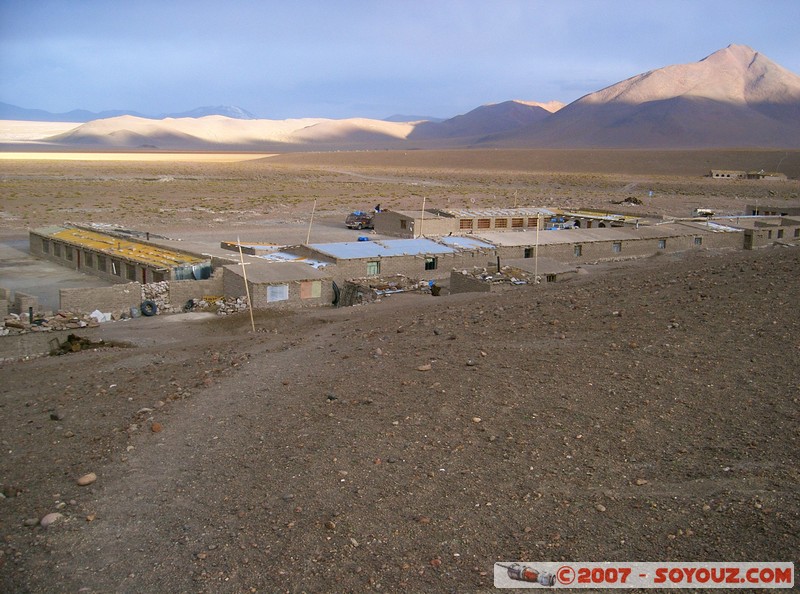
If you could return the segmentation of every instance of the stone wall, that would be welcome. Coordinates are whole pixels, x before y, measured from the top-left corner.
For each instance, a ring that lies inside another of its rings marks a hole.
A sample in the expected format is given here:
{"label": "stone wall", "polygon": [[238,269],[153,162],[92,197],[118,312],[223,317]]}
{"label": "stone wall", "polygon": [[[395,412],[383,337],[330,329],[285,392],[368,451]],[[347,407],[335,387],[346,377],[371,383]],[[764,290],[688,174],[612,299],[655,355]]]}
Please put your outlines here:
{"label": "stone wall", "polygon": [[89,313],[97,309],[104,313],[123,312],[130,312],[131,308],[138,308],[142,301],[142,285],[137,282],[122,285],[118,284],[109,287],[87,288],[76,288],[60,289],[60,310],[78,313]]}

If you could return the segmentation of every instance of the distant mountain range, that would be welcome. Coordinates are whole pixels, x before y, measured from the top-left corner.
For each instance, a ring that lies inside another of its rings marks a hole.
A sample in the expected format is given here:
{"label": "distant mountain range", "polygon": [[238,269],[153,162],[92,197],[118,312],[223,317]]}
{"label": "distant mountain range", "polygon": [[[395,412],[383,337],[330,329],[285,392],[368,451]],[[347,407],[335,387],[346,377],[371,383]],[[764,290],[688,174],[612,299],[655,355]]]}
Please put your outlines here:
{"label": "distant mountain range", "polygon": [[[800,148],[800,77],[744,45],[731,45],[695,63],[668,66],[633,77],[583,97],[570,104],[511,101],[482,106],[447,120],[414,116],[393,116],[384,120],[307,118],[284,120],[264,120],[236,107],[201,108],[156,119],[118,112],[105,112],[76,127],[62,124],[61,133],[53,135],[53,129],[26,137],[18,125],[4,137],[0,124],[0,143],[35,141],[38,145],[122,148],[158,148],[172,150],[255,150],[259,151],[342,150],[490,147],[581,148],[711,148],[728,147]],[[0,119],[46,119],[47,113],[0,104]],[[49,114],[50,121],[79,122],[88,112],[77,111],[66,114]]]}
{"label": "distant mountain range", "polygon": [[99,119],[104,119],[128,115],[138,117],[152,119],[177,118],[183,118],[187,117],[196,118],[212,115],[219,115],[232,118],[246,120],[259,119],[255,115],[248,111],[236,106],[213,106],[199,107],[189,111],[151,115],[147,115],[129,110],[110,110],[99,112],[93,112],[85,110],[74,110],[62,113],[54,113],[43,110],[25,108],[0,102],[0,119],[7,120],[30,121],[65,122],[84,123]]}

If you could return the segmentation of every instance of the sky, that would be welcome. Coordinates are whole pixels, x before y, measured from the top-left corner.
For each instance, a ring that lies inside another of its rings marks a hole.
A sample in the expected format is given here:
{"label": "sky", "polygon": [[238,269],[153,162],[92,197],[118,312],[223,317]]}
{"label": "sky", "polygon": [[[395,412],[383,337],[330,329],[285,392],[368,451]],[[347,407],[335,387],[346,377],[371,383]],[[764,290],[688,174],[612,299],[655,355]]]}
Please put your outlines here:
{"label": "sky", "polygon": [[794,73],[800,73],[800,0],[404,0],[0,0],[0,102],[59,113],[81,108],[93,111],[124,109],[152,115],[189,110],[201,106],[234,105],[267,119],[364,117],[380,119],[397,114],[451,118],[485,104],[511,100],[568,102],[637,74],[669,65],[694,62],[732,43],[748,45]]}

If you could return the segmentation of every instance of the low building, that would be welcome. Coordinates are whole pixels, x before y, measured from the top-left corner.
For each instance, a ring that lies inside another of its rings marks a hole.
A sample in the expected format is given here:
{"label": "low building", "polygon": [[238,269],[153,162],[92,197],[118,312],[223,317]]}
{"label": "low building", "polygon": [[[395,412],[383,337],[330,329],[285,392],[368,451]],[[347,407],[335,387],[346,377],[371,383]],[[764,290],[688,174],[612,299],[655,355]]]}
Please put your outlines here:
{"label": "low building", "polygon": [[208,279],[211,275],[211,257],[162,247],[152,243],[117,236],[79,227],[65,226],[53,226],[30,231],[30,251],[32,255],[117,283],[140,282],[144,284],[169,280]]}
{"label": "low building", "polygon": [[782,181],[788,179],[787,175],[782,173],[776,172],[767,172],[763,170],[757,171],[748,171],[746,175],[747,179],[763,180],[770,181]]}
{"label": "low building", "polygon": [[442,236],[477,232],[483,230],[521,230],[529,228],[536,228],[539,223],[546,224],[548,220],[558,214],[554,211],[542,208],[499,209],[472,210],[450,209],[446,210],[432,209],[421,211],[383,211],[375,215],[374,222],[376,233],[406,238],[415,238],[423,236]]}
{"label": "low building", "polygon": [[293,257],[306,259],[327,267],[334,280],[341,283],[347,279],[402,275],[415,279],[434,280],[448,277],[451,269],[457,267],[480,265],[493,261],[495,254],[494,246],[473,238],[447,237],[438,242],[428,239],[404,239],[314,244],[292,247],[291,252]]}
{"label": "low building", "polygon": [[[246,271],[242,271],[242,265],[233,264],[224,266],[223,281],[223,291],[226,296],[244,296],[248,294],[254,309],[296,309],[331,305],[335,300],[335,293],[332,279],[329,274],[302,263],[288,262],[251,262],[246,264]],[[247,283],[247,290],[245,286],[245,276]]]}
{"label": "low building", "polygon": [[724,170],[712,169],[709,174],[710,177],[716,179],[743,179],[747,176],[747,172],[743,171],[735,170]]}
{"label": "low building", "polygon": [[675,223],[653,226],[644,226],[637,228],[622,227],[587,229],[573,229],[553,231],[509,233],[490,232],[477,235],[477,239],[495,245],[497,254],[503,262],[510,259],[550,258],[557,261],[583,264],[601,261],[644,257],[662,253],[678,252],[701,248],[722,248],[741,249],[743,244],[743,230],[727,226],[704,223]]}
{"label": "low building", "polygon": [[797,203],[788,205],[784,204],[767,203],[765,204],[750,204],[746,205],[746,212],[752,216],[800,216],[800,207]]}

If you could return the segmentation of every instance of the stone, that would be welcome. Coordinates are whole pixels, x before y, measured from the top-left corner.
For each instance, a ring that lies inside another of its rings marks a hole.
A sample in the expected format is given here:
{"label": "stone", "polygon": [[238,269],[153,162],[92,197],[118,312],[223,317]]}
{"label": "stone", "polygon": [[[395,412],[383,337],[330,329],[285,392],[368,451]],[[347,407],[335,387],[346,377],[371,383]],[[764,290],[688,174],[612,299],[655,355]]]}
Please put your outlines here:
{"label": "stone", "polygon": [[97,476],[93,471],[84,475],[77,479],[77,484],[80,486],[87,486],[93,484],[97,480]]}
{"label": "stone", "polygon": [[648,484],[649,481],[645,479],[641,478],[637,479],[636,478],[635,484],[639,486],[642,486]]}
{"label": "stone", "polygon": [[597,511],[602,513],[606,511],[606,507],[605,506],[601,504],[597,504],[595,507],[595,508]]}
{"label": "stone", "polygon": [[418,366],[417,369],[419,371],[429,371],[432,369],[432,365],[429,363],[430,364],[426,364]]}
{"label": "stone", "polygon": [[44,516],[39,522],[42,527],[46,528],[52,525],[57,522],[64,517],[63,514],[57,512],[53,512]]}
{"label": "stone", "polygon": [[151,426],[151,430],[153,433],[157,433],[161,432],[163,428],[160,422],[153,422]]}

